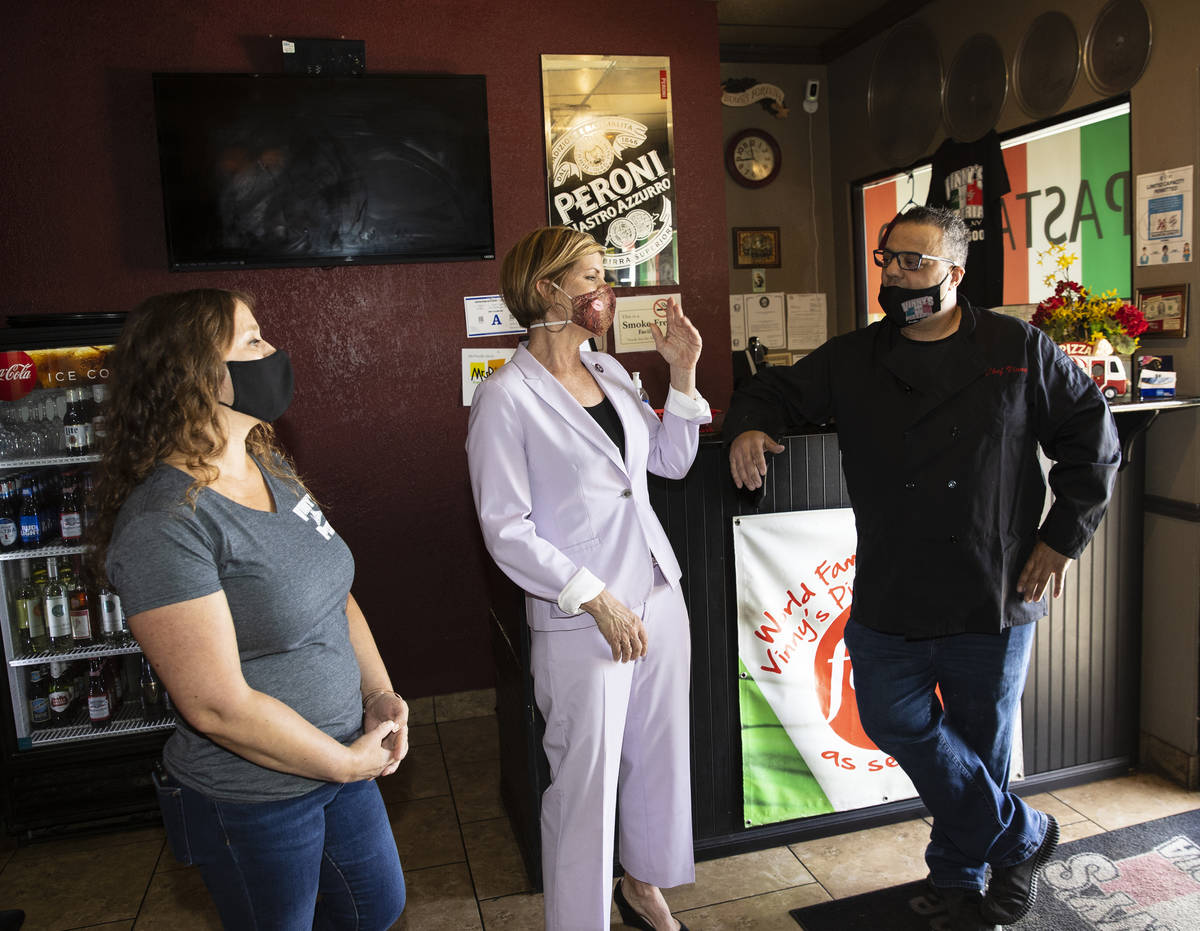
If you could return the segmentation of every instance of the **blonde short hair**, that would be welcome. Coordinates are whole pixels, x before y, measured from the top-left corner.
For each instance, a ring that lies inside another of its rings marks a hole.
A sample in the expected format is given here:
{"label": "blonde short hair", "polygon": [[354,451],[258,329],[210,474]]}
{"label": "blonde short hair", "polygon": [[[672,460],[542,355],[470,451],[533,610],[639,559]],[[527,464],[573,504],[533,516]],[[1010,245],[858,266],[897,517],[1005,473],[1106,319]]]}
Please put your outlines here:
{"label": "blonde short hair", "polygon": [[589,235],[565,226],[553,226],[538,229],[526,235],[512,247],[503,260],[500,273],[500,289],[505,304],[520,324],[525,327],[543,318],[550,306],[537,289],[537,283],[545,278],[559,283],[568,269],[576,262],[591,254],[604,251],[603,247]]}

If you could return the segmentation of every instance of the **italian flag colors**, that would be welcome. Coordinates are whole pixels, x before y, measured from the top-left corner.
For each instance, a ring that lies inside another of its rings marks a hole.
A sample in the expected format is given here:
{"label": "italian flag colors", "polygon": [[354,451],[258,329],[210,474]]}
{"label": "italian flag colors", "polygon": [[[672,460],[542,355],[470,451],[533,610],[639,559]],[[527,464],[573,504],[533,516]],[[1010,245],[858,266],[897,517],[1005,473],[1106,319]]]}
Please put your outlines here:
{"label": "italian flag colors", "polygon": [[[1096,294],[1115,289],[1119,296],[1131,298],[1133,190],[1130,172],[1129,105],[1122,105],[1003,142],[1002,151],[1011,191],[1003,198],[1002,237],[1004,248],[1004,304],[1034,304],[1053,293],[1053,287],[1044,283],[1046,276],[1075,280]],[[1040,257],[1051,243],[1060,243],[1075,260],[1060,266]]]}
{"label": "italian flag colors", "polygon": [[[1130,171],[1129,104],[1122,104],[1006,140],[1001,147],[1011,192],[1003,197],[1000,230],[1004,256],[1004,305],[1033,305],[1054,292],[1044,281],[1048,275],[1074,280],[1098,294],[1115,288],[1120,297],[1132,297],[1132,226],[1134,211],[1134,191]],[[883,316],[874,302],[880,286],[880,271],[870,255],[887,223],[910,203],[925,204],[932,170],[926,164],[907,172],[862,186],[865,292],[869,321]],[[1074,260],[1061,267],[1043,255],[1051,243],[1061,244]]]}

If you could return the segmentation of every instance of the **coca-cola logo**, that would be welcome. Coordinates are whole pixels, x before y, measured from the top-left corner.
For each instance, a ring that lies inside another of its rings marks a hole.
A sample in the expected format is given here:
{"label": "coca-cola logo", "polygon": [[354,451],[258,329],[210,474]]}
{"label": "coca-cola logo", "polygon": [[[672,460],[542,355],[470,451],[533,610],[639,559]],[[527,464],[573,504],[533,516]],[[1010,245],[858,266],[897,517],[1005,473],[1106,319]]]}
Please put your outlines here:
{"label": "coca-cola logo", "polygon": [[15,401],[27,395],[37,384],[37,375],[36,366],[32,359],[23,351],[0,352],[0,400]]}

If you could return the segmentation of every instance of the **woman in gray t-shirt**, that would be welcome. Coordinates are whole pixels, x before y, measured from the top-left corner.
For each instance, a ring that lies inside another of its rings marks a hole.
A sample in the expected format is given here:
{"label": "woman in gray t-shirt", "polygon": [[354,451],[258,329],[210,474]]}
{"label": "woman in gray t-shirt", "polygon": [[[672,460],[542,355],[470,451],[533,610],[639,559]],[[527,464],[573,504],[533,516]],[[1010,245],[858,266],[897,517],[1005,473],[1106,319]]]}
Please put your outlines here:
{"label": "woman in gray t-shirt", "polygon": [[258,928],[266,915],[275,929],[388,929],[403,910],[405,894],[401,865],[375,778],[393,772],[407,751],[407,706],[392,686],[366,621],[350,591],[354,559],[277,447],[270,424],[284,412],[293,394],[290,361],[262,338],[247,295],[210,289],[163,295],[146,300],[129,320],[109,361],[115,378],[108,408],[106,446],[96,489],[97,518],[92,528],[96,568],[120,594],[133,632],[180,712],[178,726],[164,749],[165,773],[157,778],[167,833],[177,857],[198,866],[227,928]]}

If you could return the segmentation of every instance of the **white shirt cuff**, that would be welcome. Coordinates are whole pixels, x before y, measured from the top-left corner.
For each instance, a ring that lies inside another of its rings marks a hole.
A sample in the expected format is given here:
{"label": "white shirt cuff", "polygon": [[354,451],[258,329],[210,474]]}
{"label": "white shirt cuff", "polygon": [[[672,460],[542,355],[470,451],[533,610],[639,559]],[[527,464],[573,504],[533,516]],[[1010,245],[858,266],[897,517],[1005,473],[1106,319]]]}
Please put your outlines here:
{"label": "white shirt cuff", "polygon": [[702,397],[692,398],[671,386],[663,409],[685,420],[693,421],[705,418],[711,419],[711,411],[709,403]]}
{"label": "white shirt cuff", "polygon": [[599,595],[605,589],[605,584],[585,568],[581,567],[564,587],[559,596],[557,602],[560,609],[567,615],[574,615],[580,613],[582,603],[589,601]]}

